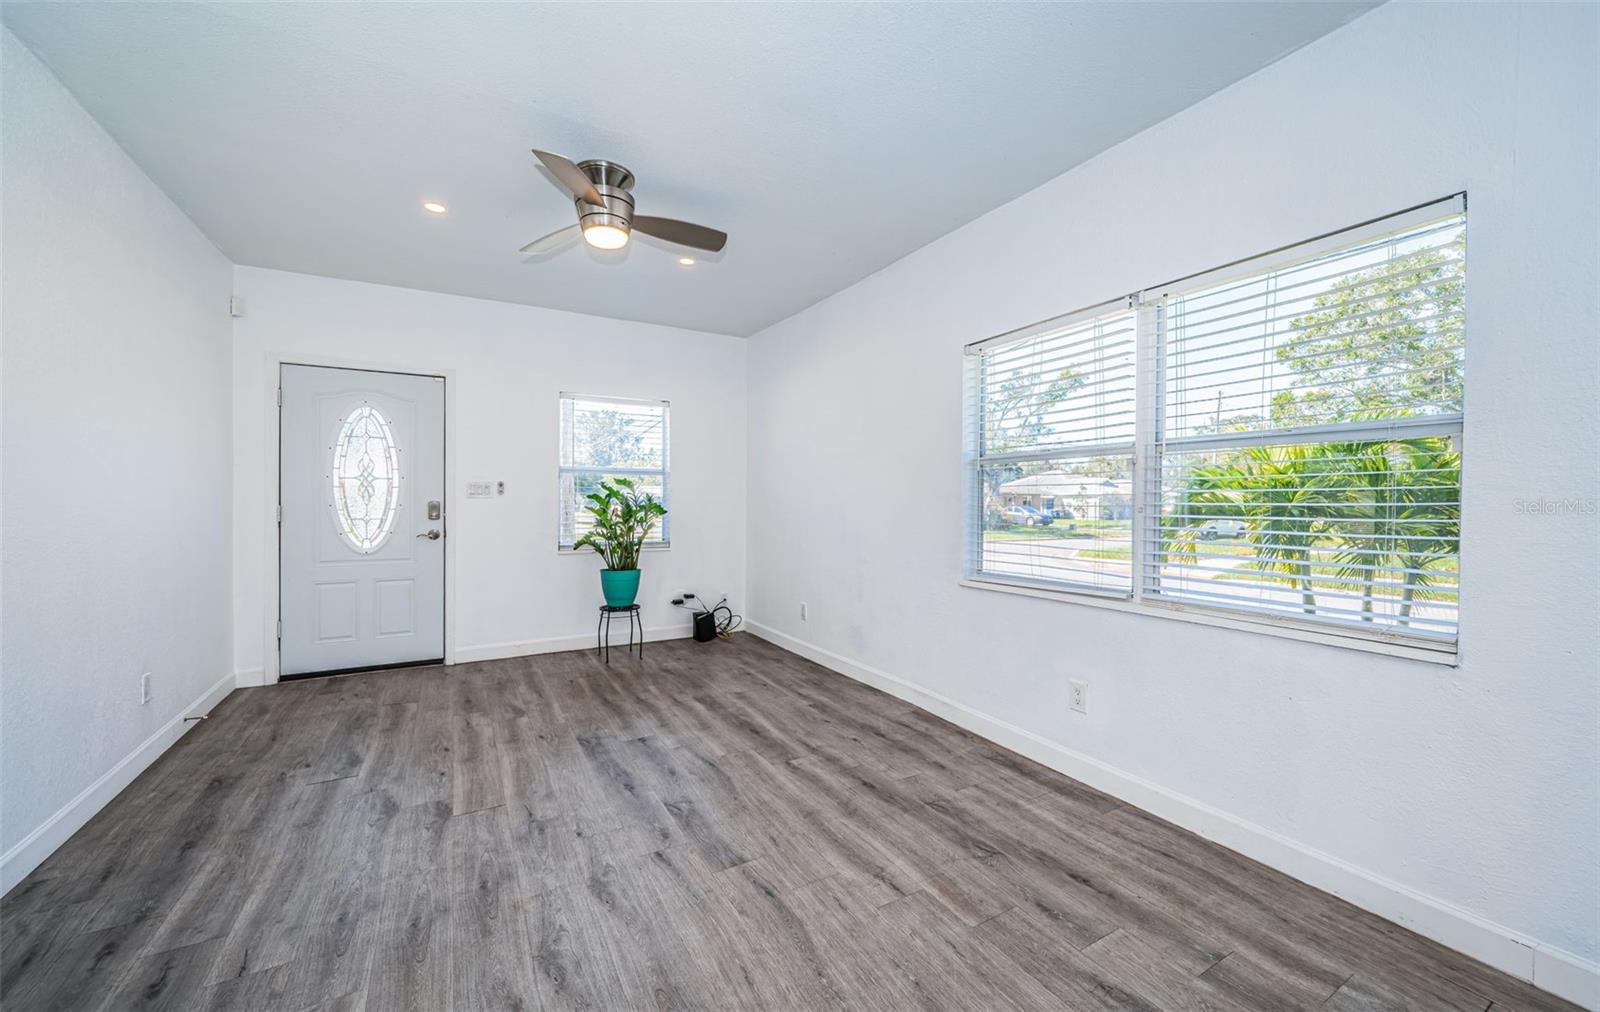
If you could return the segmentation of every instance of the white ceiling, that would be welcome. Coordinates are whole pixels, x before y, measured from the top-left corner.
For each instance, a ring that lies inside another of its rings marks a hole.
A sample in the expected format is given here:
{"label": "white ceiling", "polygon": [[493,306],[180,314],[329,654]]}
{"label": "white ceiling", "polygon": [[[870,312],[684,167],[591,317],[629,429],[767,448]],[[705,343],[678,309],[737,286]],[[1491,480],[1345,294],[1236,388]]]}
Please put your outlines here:
{"label": "white ceiling", "polygon": [[[3,19],[234,262],[745,335],[790,315],[1337,27],[1374,5],[1370,2],[857,4],[4,3]],[[596,254],[580,244],[534,263],[516,252],[522,243],[575,221],[571,204],[536,167],[532,147],[621,162],[635,171],[639,213],[685,218],[729,231],[727,250],[689,269],[678,266],[678,249],[644,238],[620,254]],[[450,205],[443,219],[421,211],[424,198]]]}

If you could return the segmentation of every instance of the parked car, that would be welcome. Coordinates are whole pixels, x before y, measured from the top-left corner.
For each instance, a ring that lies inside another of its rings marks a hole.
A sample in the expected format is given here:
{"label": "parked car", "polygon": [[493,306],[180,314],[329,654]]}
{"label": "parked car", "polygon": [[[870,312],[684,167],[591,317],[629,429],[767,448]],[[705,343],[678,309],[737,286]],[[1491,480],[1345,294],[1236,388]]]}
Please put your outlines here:
{"label": "parked car", "polygon": [[1047,526],[1053,523],[1053,518],[1037,509],[1025,504],[1005,508],[1003,514],[1007,521],[1013,524],[1025,526]]}
{"label": "parked car", "polygon": [[1224,519],[1214,519],[1206,522],[1199,527],[1197,531],[1198,540],[1207,541],[1223,539],[1236,539],[1244,536],[1247,530],[1247,526],[1243,521]]}
{"label": "parked car", "polygon": [[1071,509],[1064,506],[1056,506],[1050,512],[1055,519],[1071,520],[1076,519],[1076,515]]}
{"label": "parked car", "polygon": [[1048,526],[1054,524],[1054,518],[1050,513],[1028,504],[1022,504],[1022,508],[1032,514],[1035,519],[1034,521],[1036,526]]}

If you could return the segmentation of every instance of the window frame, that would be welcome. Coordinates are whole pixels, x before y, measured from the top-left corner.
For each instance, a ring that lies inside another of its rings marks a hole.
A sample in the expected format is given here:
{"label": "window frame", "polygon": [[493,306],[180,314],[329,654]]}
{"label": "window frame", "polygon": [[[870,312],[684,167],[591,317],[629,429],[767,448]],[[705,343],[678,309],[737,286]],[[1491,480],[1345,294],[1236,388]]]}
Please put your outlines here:
{"label": "window frame", "polygon": [[[965,555],[960,586],[1022,595],[1241,630],[1450,665],[1459,664],[1460,641],[1459,541],[1456,624],[1453,637],[1426,636],[1389,627],[1363,628],[1356,624],[1166,598],[1152,588],[1150,568],[1159,549],[1162,457],[1169,454],[1257,445],[1391,439],[1407,435],[1448,435],[1465,461],[1465,394],[1461,411],[1374,421],[1356,421],[1220,434],[1169,436],[1164,430],[1166,351],[1161,315],[1171,300],[1218,285],[1275,271],[1426,222],[1459,213],[1466,228],[1467,195],[1465,191],[1184,277],[972,343],[964,347],[964,417]],[[1131,592],[1107,591],[1058,580],[1012,576],[983,571],[981,359],[986,350],[1024,341],[1041,331],[1116,312],[1120,306],[1131,306],[1136,314],[1135,367],[1136,401],[1132,472]]]}
{"label": "window frame", "polygon": [[[642,551],[666,551],[671,549],[671,406],[667,399],[633,398],[560,391],[557,400],[557,552],[562,555],[577,556],[596,553],[591,547],[575,548],[565,541],[562,520],[564,507],[562,485],[568,475],[593,475],[635,477],[661,477],[661,501],[669,510],[658,527],[657,535],[643,544]],[[606,468],[563,464],[563,448],[566,436],[565,406],[567,401],[616,404],[631,407],[658,407],[662,413],[662,468]],[[583,509],[581,499],[574,507]]]}
{"label": "window frame", "polygon": [[[1135,370],[1133,384],[1136,403],[1139,396],[1137,306],[1131,295],[1089,306],[969,345],[966,350],[965,403],[967,439],[964,458],[968,536],[965,564],[966,576],[1007,583],[1068,589],[1077,594],[1123,600],[1133,597],[1133,584],[1125,590],[1076,581],[1032,579],[981,572],[985,545],[983,471],[988,465],[1043,463],[1090,459],[1097,456],[1126,456],[1133,466],[1137,457],[1137,402],[1135,406],[1135,431],[1126,439],[1074,442],[1027,449],[986,453],[984,447],[985,383],[983,351],[990,348],[1015,346],[1051,332],[1070,329],[1079,325],[1133,315]],[[1137,515],[1130,517],[1130,529],[1138,527]],[[1130,470],[1130,482],[1137,482],[1137,470]]]}

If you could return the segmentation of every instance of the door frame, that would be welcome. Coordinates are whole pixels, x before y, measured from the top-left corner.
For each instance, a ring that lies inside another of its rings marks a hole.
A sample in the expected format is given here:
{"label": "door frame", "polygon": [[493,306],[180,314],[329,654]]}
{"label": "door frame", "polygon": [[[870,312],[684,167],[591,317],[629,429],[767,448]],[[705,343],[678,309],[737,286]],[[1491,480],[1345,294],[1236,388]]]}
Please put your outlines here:
{"label": "door frame", "polygon": [[456,664],[455,598],[456,586],[455,540],[451,535],[450,516],[455,474],[455,406],[451,393],[455,370],[418,368],[414,366],[293,353],[271,352],[266,354],[263,396],[265,407],[265,479],[262,499],[263,505],[263,684],[271,685],[280,681],[281,663],[278,623],[281,616],[281,528],[276,516],[280,500],[282,407],[277,400],[282,366],[289,365],[388,373],[439,378],[444,381],[444,498],[443,502],[444,540],[444,664]]}

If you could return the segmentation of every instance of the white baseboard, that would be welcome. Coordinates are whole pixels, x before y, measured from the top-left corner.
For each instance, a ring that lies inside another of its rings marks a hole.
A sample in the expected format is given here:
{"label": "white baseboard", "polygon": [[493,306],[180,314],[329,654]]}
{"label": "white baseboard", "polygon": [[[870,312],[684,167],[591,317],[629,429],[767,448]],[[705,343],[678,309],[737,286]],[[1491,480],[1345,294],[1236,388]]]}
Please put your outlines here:
{"label": "white baseboard", "polygon": [[1589,1009],[1600,1009],[1600,964],[1550,946],[1539,945],[1535,950],[1533,983],[1543,989]]}
{"label": "white baseboard", "polygon": [[[459,664],[539,654],[595,648],[597,642],[593,633],[580,635],[458,647],[455,652],[455,663]],[[692,635],[692,625],[647,628],[644,633],[647,644],[666,640],[686,638]],[[617,635],[622,631],[620,626],[613,630],[611,642],[612,649],[626,649],[626,635],[619,639]]]}
{"label": "white baseboard", "polygon": [[265,672],[262,667],[236,672],[236,684],[238,688],[256,687],[266,685]]}
{"label": "white baseboard", "polygon": [[188,731],[197,722],[185,722],[183,718],[207,713],[234,689],[238,676],[230,673],[217,681],[158,730],[0,857],[0,894],[8,892],[59,847]]}
{"label": "white baseboard", "polygon": [[[523,656],[595,648],[596,640],[592,634],[464,646],[455,648],[454,665]],[[685,638],[692,636],[692,626],[673,626],[645,629],[646,643]],[[235,676],[240,688],[267,685],[264,669],[256,668],[238,672]],[[613,635],[612,649],[626,649],[626,637]],[[620,626],[613,630],[614,634],[622,634]]]}
{"label": "white baseboard", "polygon": [[834,653],[760,623],[746,621],[748,631],[776,645],[920,707],[989,740],[1237,852],[1566,999],[1592,1009],[1600,1009],[1600,964],[1542,943],[1466,910],[1137,776],[877,669]]}

